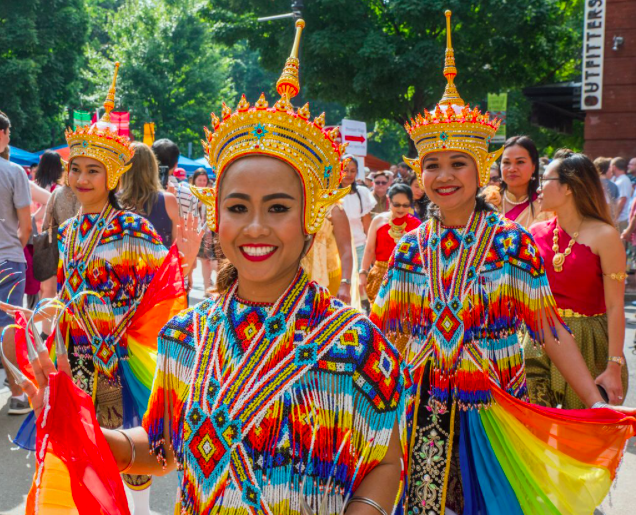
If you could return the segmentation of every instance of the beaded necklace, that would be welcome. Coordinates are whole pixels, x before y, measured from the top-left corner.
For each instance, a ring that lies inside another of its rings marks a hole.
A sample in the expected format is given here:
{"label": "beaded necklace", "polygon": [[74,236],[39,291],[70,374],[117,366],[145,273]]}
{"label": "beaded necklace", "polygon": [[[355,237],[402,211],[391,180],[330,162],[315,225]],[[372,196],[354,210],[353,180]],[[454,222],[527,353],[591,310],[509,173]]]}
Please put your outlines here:
{"label": "beaded necklace", "polygon": [[[470,376],[464,375],[454,377],[464,343],[464,325],[463,318],[466,307],[466,298],[471,290],[493,242],[498,218],[495,213],[473,212],[465,228],[451,282],[450,291],[446,293],[443,280],[443,267],[441,263],[441,223],[433,217],[418,233],[418,240],[422,263],[428,263],[430,285],[428,293],[432,319],[431,327],[423,347],[413,359],[411,365],[413,369],[420,367],[432,355],[434,362],[431,374],[431,392],[436,399],[443,403],[448,400],[450,388],[469,389]],[[430,236],[426,248],[426,261],[423,254],[425,231],[429,231]]]}
{"label": "beaded necklace", "polygon": [[183,477],[181,507],[184,512],[200,513],[219,502],[225,491],[227,482],[231,481],[242,496],[238,501],[249,505],[253,514],[271,514],[270,509],[259,488],[251,462],[242,443],[243,439],[262,419],[271,404],[314,366],[318,361],[344,333],[362,318],[361,314],[345,307],[338,309],[311,329],[301,342],[294,341],[295,318],[309,292],[309,279],[301,269],[294,281],[272,308],[271,315],[256,334],[240,360],[230,368],[225,362],[225,349],[229,332],[227,311],[237,288],[236,283],[219,301],[210,316],[194,319],[194,333],[201,336],[192,378],[190,392],[185,409],[183,442],[176,442],[177,451],[185,465]]}

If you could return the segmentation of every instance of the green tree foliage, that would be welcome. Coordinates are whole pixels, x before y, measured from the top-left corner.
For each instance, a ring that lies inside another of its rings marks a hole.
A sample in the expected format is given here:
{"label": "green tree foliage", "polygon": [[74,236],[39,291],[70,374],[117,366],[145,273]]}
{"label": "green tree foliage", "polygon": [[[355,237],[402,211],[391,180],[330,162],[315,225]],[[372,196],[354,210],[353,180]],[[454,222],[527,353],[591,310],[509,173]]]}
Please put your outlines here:
{"label": "green tree foliage", "polygon": [[12,143],[19,147],[35,150],[58,143],[62,140],[66,117],[66,107],[79,88],[78,72],[83,62],[83,49],[86,39],[87,17],[83,0],[3,0],[0,4],[0,75],[2,79],[0,109],[8,114],[12,122]]}
{"label": "green tree foliage", "polygon": [[155,122],[157,138],[166,137],[172,139],[182,147],[182,152],[187,152],[187,143],[194,143],[193,154],[200,155],[199,142],[203,133],[202,127],[209,123],[209,113],[219,106],[222,98],[233,99],[235,95],[229,75],[231,61],[213,41],[209,25],[201,17],[195,1],[170,2],[166,1],[128,0],[121,9],[111,11],[102,41],[89,50],[91,64],[86,78],[94,86],[84,98],[83,105],[100,105],[109,87],[114,61],[121,63],[118,82],[117,107],[131,112],[131,128],[138,139],[142,137],[143,123]]}
{"label": "green tree foliage", "polygon": [[[442,72],[446,37],[444,9],[453,10],[453,44],[459,73],[456,82],[463,98],[474,103],[485,98],[488,92],[512,90],[531,85],[561,80],[561,75],[572,68],[573,57],[579,54],[580,18],[574,15],[582,2],[551,0],[306,0],[303,16],[307,23],[302,52],[301,66],[305,91],[308,96],[345,105],[352,116],[371,122],[379,120],[391,120],[400,124],[424,109],[432,107],[441,96],[445,82]],[[289,50],[293,27],[290,21],[280,20],[263,23],[255,20],[259,16],[289,12],[289,0],[210,0],[208,16],[216,36],[228,44],[244,39],[261,52],[263,65],[270,70],[278,69]]]}

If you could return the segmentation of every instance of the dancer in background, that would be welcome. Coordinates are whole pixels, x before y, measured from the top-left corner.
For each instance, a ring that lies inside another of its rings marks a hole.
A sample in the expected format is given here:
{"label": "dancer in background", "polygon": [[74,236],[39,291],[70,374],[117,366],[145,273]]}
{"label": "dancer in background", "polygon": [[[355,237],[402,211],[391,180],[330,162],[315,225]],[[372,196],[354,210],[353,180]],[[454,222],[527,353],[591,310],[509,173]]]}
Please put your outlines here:
{"label": "dancer in background", "polygon": [[[60,263],[58,270],[58,299],[70,306],[59,322],[59,333],[67,348],[73,382],[93,399],[98,423],[104,428],[132,427],[139,426],[148,404],[152,378],[156,364],[157,336],[162,326],[176,313],[187,306],[185,296],[180,259],[176,247],[169,253],[151,224],[143,217],[120,209],[115,193],[121,176],[129,169],[134,150],[128,138],[118,135],[116,126],[109,122],[113,106],[118,65],[106,100],[104,116],[94,125],[67,132],[66,137],[70,150],[67,179],[81,206],[79,214],[62,224],[59,230]],[[149,498],[150,476],[125,474],[124,479],[134,500],[136,515],[149,513]],[[187,238],[178,240],[186,269],[195,259],[198,243],[191,219]],[[36,485],[32,491],[33,498],[44,505],[57,495],[52,489],[35,496]],[[49,309],[35,314],[33,322],[51,314]],[[44,467],[45,471],[59,467],[59,461]],[[20,309],[29,318],[34,314]]]}
{"label": "dancer in background", "polygon": [[[623,349],[625,332],[624,296],[626,273],[626,255],[620,238],[611,218],[601,182],[595,166],[586,156],[565,150],[557,152],[544,174],[539,197],[543,209],[556,213],[556,217],[548,221],[535,224],[531,232],[543,259],[551,290],[554,294],[559,313],[572,333],[589,370],[612,404],[622,404],[627,391],[628,375]],[[525,338],[524,350],[530,400],[537,404],[568,409],[583,409],[585,405],[543,349],[532,344],[529,338]]]}
{"label": "dancer in background", "polygon": [[[294,49],[276,86],[281,98],[270,108],[263,94],[252,107],[243,96],[235,112],[224,106],[223,121],[212,114],[212,131],[206,131],[205,152],[218,177],[214,188],[193,190],[208,206],[207,219],[211,229],[219,234],[221,249],[233,265],[219,276],[220,298],[209,299],[172,319],[160,334],[157,369],[150,403],[142,428],[103,432],[120,467],[136,474],[162,474],[179,469],[178,513],[258,514],[297,515],[311,513],[338,515],[348,506],[346,514],[392,513],[401,498],[403,443],[403,378],[396,350],[362,314],[330,296],[326,289],[312,283],[299,265],[331,206],[349,192],[339,188],[343,147],[334,142],[336,133],[324,131],[324,114],[312,119],[308,105],[295,110],[290,101],[299,91],[297,54],[304,21],[298,20]],[[24,382],[38,412],[43,409],[43,394]]]}
{"label": "dancer in background", "polygon": [[[447,10],[447,46],[444,72],[447,82],[445,94],[432,113],[427,111],[405,126],[418,151],[418,158],[410,161],[434,207],[432,219],[403,237],[396,247],[370,318],[392,339],[409,338],[402,357],[414,382],[409,394],[408,514],[569,514],[590,513],[603,501],[615,476],[627,439],[636,432],[636,418],[607,408],[592,379],[572,337],[558,315],[539,252],[530,235],[519,225],[495,213],[477,193],[488,182],[490,166],[502,151],[488,153],[488,143],[500,124],[463,102],[453,82],[457,74],[450,34],[450,14]],[[599,410],[557,411],[528,404],[523,355],[516,333],[525,324],[532,339],[542,346],[585,405]]]}

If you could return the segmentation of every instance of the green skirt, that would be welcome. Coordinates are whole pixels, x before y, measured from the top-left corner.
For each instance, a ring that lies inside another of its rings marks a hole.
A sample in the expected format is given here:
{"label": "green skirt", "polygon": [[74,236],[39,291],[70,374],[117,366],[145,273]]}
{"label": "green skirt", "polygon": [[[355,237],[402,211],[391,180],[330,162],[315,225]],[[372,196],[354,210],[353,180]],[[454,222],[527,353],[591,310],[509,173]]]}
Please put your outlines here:
{"label": "green skirt", "polygon": [[[532,342],[528,334],[524,334],[522,346],[524,353],[528,391],[531,402],[538,405],[552,407],[560,406],[564,409],[582,409],[587,408],[566,381],[547,355],[542,347]],[[609,352],[607,315],[603,314],[589,317],[564,317],[563,320],[572,332],[586,364],[593,378],[597,377],[606,370]],[[627,366],[623,366],[621,372],[624,396],[626,395],[628,384],[628,373]]]}

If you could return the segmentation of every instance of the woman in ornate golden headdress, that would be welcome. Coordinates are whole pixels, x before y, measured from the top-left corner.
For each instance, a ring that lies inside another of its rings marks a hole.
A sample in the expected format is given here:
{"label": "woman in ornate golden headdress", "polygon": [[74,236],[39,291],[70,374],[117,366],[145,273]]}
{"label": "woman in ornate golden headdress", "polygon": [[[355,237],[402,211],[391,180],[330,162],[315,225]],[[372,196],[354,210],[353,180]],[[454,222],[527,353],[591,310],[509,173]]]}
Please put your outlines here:
{"label": "woman in ornate golden headdress", "polygon": [[488,145],[499,123],[462,102],[454,83],[456,70],[450,32],[450,11],[447,11],[446,92],[433,112],[425,112],[405,126],[418,149],[418,158],[409,160],[432,203],[438,208],[432,218],[398,242],[370,318],[392,339],[409,339],[403,356],[412,385],[407,402],[409,422],[408,514],[552,514],[591,513],[607,494],[627,440],[636,430],[636,419],[607,408],[559,413],[525,403],[527,394],[523,356],[516,333],[524,323],[534,341],[543,344],[548,355],[587,406],[606,408],[570,333],[559,318],[538,249],[527,231],[493,211],[477,193],[489,180],[490,166],[502,151],[488,153]]}
{"label": "woman in ornate golden headdress", "polygon": [[[120,63],[116,63],[114,77],[104,105],[105,113],[95,124],[65,132],[70,151],[66,180],[81,205],[79,213],[61,225],[59,231],[58,300],[68,307],[59,318],[55,336],[61,348],[67,348],[73,382],[93,399],[99,425],[106,428],[131,427],[139,426],[148,404],[156,362],[157,338],[160,328],[174,315],[187,306],[179,254],[176,248],[168,252],[152,225],[143,217],[121,209],[115,195],[121,176],[130,168],[134,150],[128,138],[117,134],[117,127],[110,122],[110,114],[114,107],[116,80]],[[150,477],[125,475],[125,482],[131,489],[137,514],[149,513],[149,495]],[[185,268],[195,260],[197,234],[190,219],[185,238],[178,239],[179,249],[184,253]],[[33,322],[57,312],[58,303],[34,313],[22,310]],[[35,497],[42,506],[47,503],[47,493]],[[34,329],[37,350],[45,346]]]}
{"label": "woman in ornate golden headdress", "polygon": [[311,120],[308,105],[295,110],[289,101],[299,92],[297,51],[304,22],[299,20],[292,54],[276,86],[281,98],[270,108],[263,94],[252,107],[243,96],[235,111],[224,105],[221,120],[212,114],[212,131],[206,130],[205,151],[218,179],[213,188],[192,190],[207,204],[207,220],[233,268],[219,280],[220,297],[205,301],[173,318],[160,333],[157,369],[150,404],[141,429],[104,432],[119,467],[138,474],[161,474],[178,468],[180,485],[177,504],[179,513],[257,514],[298,515],[318,512],[327,515],[347,514],[390,513],[400,498],[403,449],[403,379],[397,351],[362,314],[330,296],[327,290],[310,281],[299,264],[330,209],[348,190],[339,188],[343,147],[334,142],[337,133],[324,131],[324,114]]}

